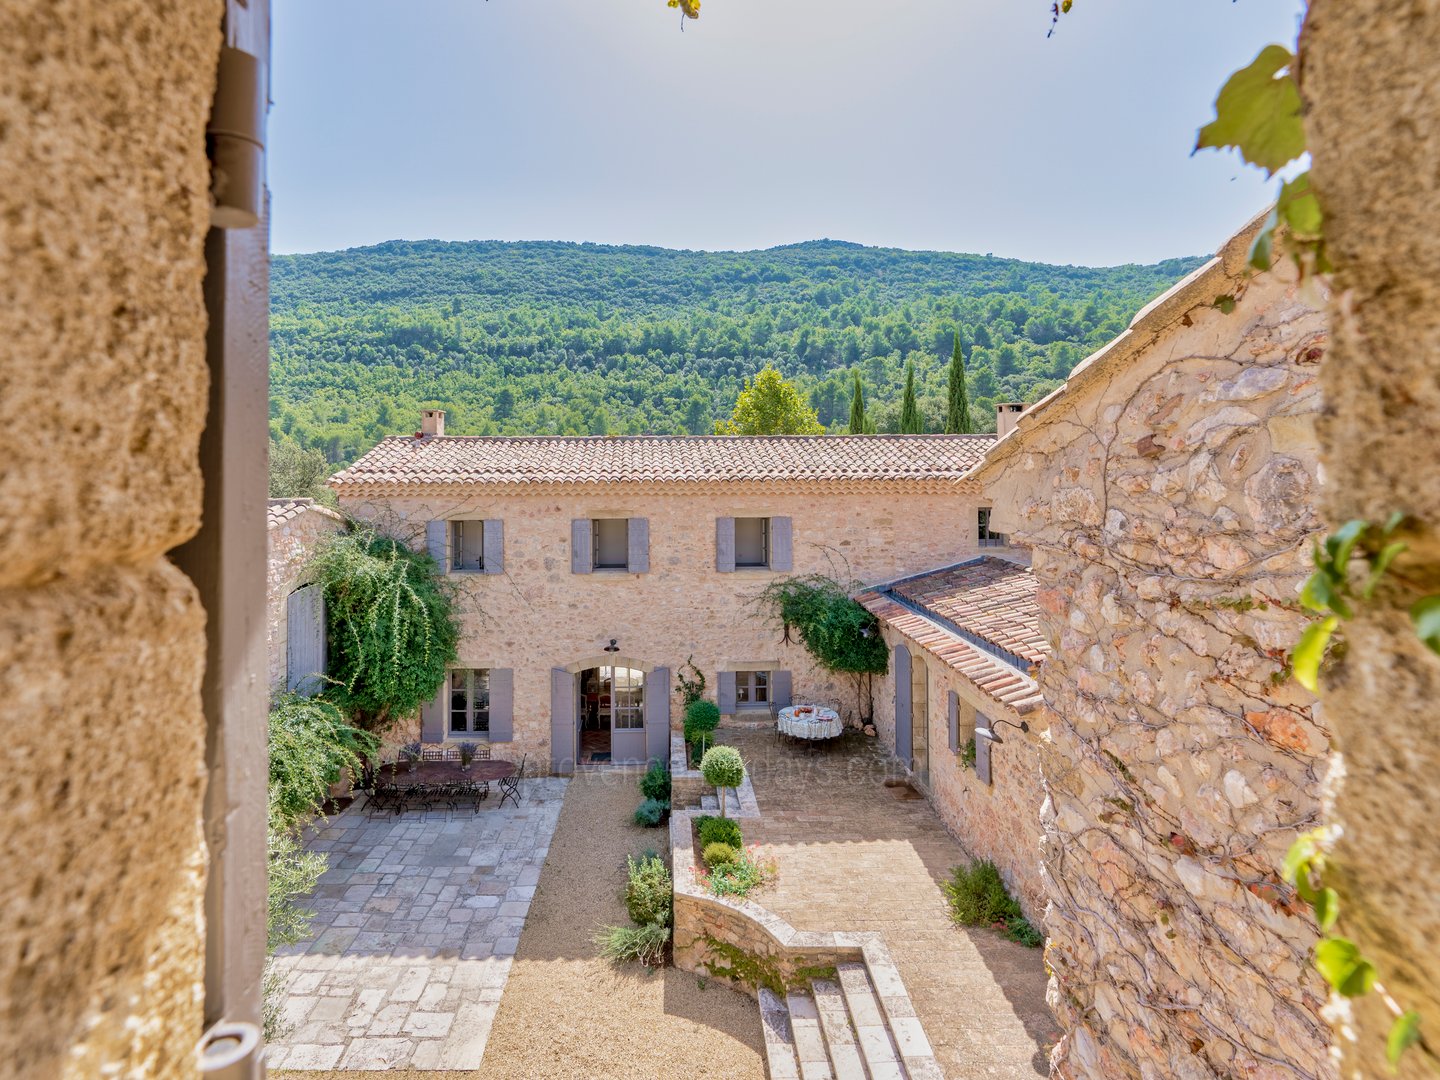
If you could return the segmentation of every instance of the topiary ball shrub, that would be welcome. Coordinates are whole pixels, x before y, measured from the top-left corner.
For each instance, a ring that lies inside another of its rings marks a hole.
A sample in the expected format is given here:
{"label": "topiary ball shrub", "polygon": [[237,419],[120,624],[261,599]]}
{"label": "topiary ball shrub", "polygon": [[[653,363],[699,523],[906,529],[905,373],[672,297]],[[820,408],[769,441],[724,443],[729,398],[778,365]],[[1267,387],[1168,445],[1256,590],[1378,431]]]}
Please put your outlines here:
{"label": "topiary ball shrub", "polygon": [[742,833],[738,824],[732,819],[704,815],[694,818],[702,850],[712,844],[721,843],[739,849],[743,847]]}
{"label": "topiary ball shrub", "polygon": [[647,855],[638,860],[627,856],[628,880],[625,895],[626,908],[631,918],[637,925],[655,924],[669,927],[672,919],[673,885],[669,870],[658,856]]}
{"label": "topiary ball shrub", "polygon": [[712,869],[718,866],[732,864],[740,858],[740,850],[730,844],[719,842],[715,842],[704,846],[702,858],[706,866]]}
{"label": "topiary ball shrub", "polygon": [[646,800],[669,801],[671,788],[671,780],[669,771],[662,762],[657,761],[652,763],[640,780],[640,792]]}
{"label": "topiary ball shrub", "polygon": [[701,741],[715,731],[719,724],[721,716],[718,706],[713,702],[701,699],[693,702],[686,707],[684,719],[684,736],[686,741],[693,744]]}
{"label": "topiary ball shrub", "polygon": [[649,828],[658,827],[662,822],[666,813],[669,809],[668,801],[647,798],[639,804],[633,816],[633,820],[636,825]]}
{"label": "topiary ball shrub", "polygon": [[745,780],[745,767],[739,751],[733,747],[724,745],[717,745],[708,750],[701,761],[700,771],[705,781],[715,787],[720,796],[721,817],[725,817],[726,789],[737,786]]}

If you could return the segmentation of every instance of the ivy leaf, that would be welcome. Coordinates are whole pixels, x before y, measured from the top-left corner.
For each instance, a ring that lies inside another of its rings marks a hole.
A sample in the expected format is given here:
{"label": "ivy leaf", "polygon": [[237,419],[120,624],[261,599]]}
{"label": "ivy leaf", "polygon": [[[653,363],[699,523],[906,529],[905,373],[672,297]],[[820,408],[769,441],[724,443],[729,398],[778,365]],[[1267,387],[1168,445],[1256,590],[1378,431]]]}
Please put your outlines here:
{"label": "ivy leaf", "polygon": [[1357,997],[1369,992],[1374,985],[1376,974],[1374,966],[1362,956],[1357,946],[1349,939],[1337,937],[1322,940],[1316,948],[1315,966],[1333,989],[1344,997]]}
{"label": "ivy leaf", "polygon": [[1215,103],[1216,119],[1200,130],[1195,149],[1235,147],[1246,161],[1266,169],[1270,175],[1305,152],[1305,136],[1300,117],[1301,103],[1296,83],[1288,70],[1295,57],[1283,46],[1272,44],[1263,49],[1254,62],[1232,74],[1220,91]]}
{"label": "ivy leaf", "polygon": [[1368,600],[1372,597],[1374,591],[1382,577],[1396,557],[1407,549],[1408,545],[1402,541],[1396,541],[1387,545],[1380,551],[1373,564],[1362,591],[1363,597]]}
{"label": "ivy leaf", "polygon": [[1332,888],[1326,887],[1319,890],[1310,902],[1315,912],[1318,924],[1322,932],[1328,932],[1334,925],[1337,920],[1339,912],[1338,893]]}
{"label": "ivy leaf", "polygon": [[1298,239],[1307,240],[1318,239],[1322,233],[1323,218],[1319,203],[1310,185],[1310,172],[1305,172],[1283,184],[1275,208],[1277,218],[1284,221],[1292,234]]}
{"label": "ivy leaf", "polygon": [[1410,607],[1410,614],[1417,633],[1426,646],[1436,653],[1440,655],[1440,595],[1432,595],[1423,598]]}
{"label": "ivy leaf", "polygon": [[1400,1058],[1409,1047],[1416,1044],[1420,1039],[1419,1025],[1421,1016],[1416,1010],[1409,1010],[1397,1018],[1392,1025],[1387,1040],[1386,1056],[1393,1072],[1396,1068]]}
{"label": "ivy leaf", "polygon": [[1323,836],[1323,828],[1309,831],[1298,836],[1288,850],[1282,865],[1282,877],[1286,881],[1295,885],[1299,881],[1302,871],[1308,872],[1310,865],[1320,852],[1319,846]]}
{"label": "ivy leaf", "polygon": [[[1318,676],[1319,666],[1331,637],[1338,623],[1338,618],[1333,615],[1307,626],[1292,654],[1292,667],[1296,680],[1311,693],[1318,693]],[[1439,610],[1436,618],[1440,618]]]}
{"label": "ivy leaf", "polygon": [[1343,580],[1354,548],[1369,527],[1369,523],[1362,519],[1352,519],[1325,539],[1325,549],[1333,562],[1332,576],[1337,580]]}

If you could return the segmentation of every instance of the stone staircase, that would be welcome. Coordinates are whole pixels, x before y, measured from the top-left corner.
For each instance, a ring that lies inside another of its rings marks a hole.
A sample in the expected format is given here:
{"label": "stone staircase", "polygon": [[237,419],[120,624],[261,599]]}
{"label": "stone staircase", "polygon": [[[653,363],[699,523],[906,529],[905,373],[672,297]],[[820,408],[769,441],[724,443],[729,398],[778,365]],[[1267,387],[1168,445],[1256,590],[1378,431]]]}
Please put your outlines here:
{"label": "stone staircase", "polygon": [[944,1080],[918,1019],[888,1015],[864,962],[837,965],[838,980],[814,980],[809,991],[795,989],[782,996],[762,986],[759,997],[768,1071],[771,1080]]}

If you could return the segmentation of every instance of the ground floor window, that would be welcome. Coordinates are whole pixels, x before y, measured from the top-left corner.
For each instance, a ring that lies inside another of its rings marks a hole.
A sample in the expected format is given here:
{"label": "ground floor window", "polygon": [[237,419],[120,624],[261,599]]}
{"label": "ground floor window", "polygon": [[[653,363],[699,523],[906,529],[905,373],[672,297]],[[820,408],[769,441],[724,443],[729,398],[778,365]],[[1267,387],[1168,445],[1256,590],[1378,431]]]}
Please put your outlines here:
{"label": "ground floor window", "polygon": [[452,669],[450,673],[450,716],[449,729],[451,734],[488,734],[490,715],[489,669]]}
{"label": "ground floor window", "polygon": [[736,704],[738,708],[768,706],[771,700],[770,687],[770,672],[762,670],[736,671]]}
{"label": "ground floor window", "polygon": [[635,669],[615,668],[601,670],[611,673],[613,692],[612,703],[614,728],[620,730],[635,730],[644,728],[643,703],[644,672]]}

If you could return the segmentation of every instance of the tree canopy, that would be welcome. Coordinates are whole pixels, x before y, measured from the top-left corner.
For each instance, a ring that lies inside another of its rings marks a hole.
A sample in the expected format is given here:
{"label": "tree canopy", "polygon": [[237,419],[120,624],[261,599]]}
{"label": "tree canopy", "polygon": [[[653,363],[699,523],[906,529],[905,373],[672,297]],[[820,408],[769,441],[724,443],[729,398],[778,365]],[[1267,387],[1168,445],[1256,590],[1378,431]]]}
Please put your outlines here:
{"label": "tree canopy", "polygon": [[738,398],[729,421],[716,424],[716,434],[741,435],[808,435],[825,434],[825,429],[819,422],[814,409],[805,404],[792,384],[784,380],[776,369],[767,365],[752,380],[748,380]]}

